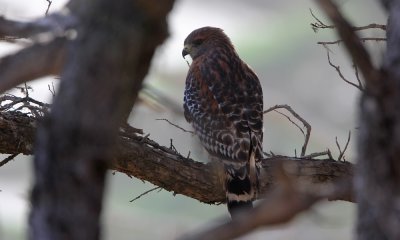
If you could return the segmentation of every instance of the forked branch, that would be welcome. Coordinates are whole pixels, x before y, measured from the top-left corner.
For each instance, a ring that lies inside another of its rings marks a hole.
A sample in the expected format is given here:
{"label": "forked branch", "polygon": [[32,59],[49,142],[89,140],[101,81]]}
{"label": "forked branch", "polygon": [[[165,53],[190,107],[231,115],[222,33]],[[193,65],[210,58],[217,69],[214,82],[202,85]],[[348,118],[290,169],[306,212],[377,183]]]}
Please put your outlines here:
{"label": "forked branch", "polygon": [[338,142],[337,137],[335,138],[337,147],[338,147],[339,153],[338,159],[336,160],[341,161],[343,158],[343,161],[345,161],[344,154],[346,151],[350,142],[351,138],[351,131],[349,131],[348,136],[344,149],[342,150],[339,143]]}
{"label": "forked branch", "polygon": [[[304,136],[304,141],[303,145],[301,149],[301,153],[300,157],[304,157],[305,155],[311,132],[311,125],[298,114],[288,105],[276,105],[268,109],[263,112],[264,114],[268,113],[272,111],[275,111],[284,116],[300,130]],[[306,133],[304,133],[303,129],[298,124],[293,121],[292,121],[290,117],[276,110],[279,109],[285,109],[301,122],[306,129]]]}
{"label": "forked branch", "polygon": [[360,39],[355,32],[354,29],[341,14],[336,6],[332,1],[328,0],[317,0],[317,2],[323,10],[331,20],[335,26],[339,35],[353,59],[355,65],[357,65],[364,78],[366,82],[368,87],[373,91],[375,85],[379,85],[379,72],[375,68],[367,51],[363,45]]}
{"label": "forked branch", "polygon": [[47,16],[52,3],[52,1],[50,0],[46,0],[48,4],[45,14],[45,16]]}
{"label": "forked branch", "polygon": [[[310,24],[315,33],[316,32],[320,29],[335,29],[335,25],[328,25],[323,22],[317,17],[315,15],[312,10],[313,9],[309,9],[311,15],[314,19],[316,22]],[[352,28],[353,31],[360,31],[372,29],[378,29],[386,31],[386,25],[373,23],[367,25],[358,27],[354,26]]]}
{"label": "forked branch", "polygon": [[365,90],[364,89],[361,82],[360,77],[359,79],[358,68],[355,66],[354,65],[356,78],[357,80],[357,84],[354,83],[347,79],[343,74],[341,70],[339,65],[336,65],[332,63],[330,56],[329,49],[326,49],[328,62],[331,67],[334,68],[342,80],[347,83],[361,91]]}

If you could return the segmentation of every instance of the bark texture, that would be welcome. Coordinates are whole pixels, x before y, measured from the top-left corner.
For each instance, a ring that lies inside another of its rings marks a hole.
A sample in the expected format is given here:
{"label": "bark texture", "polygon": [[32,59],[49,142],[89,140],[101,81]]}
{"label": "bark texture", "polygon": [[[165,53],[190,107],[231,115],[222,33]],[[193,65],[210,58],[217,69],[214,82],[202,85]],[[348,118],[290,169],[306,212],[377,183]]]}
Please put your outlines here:
{"label": "bark texture", "polygon": [[41,240],[62,239],[88,240],[100,238],[100,216],[101,212],[106,170],[110,163],[113,145],[116,141],[117,131],[132,107],[143,78],[147,71],[155,49],[167,37],[166,16],[172,7],[174,1],[164,1],[160,5],[158,1],[122,0],[116,1],[97,0],[93,1],[72,1],[68,4],[69,10],[80,21],[74,30],[76,34],[71,36],[66,46],[65,61],[61,71],[61,84],[50,113],[42,119],[36,136],[34,165],[35,179],[31,196],[32,208],[30,220],[29,238]]}
{"label": "bark texture", "polygon": [[389,18],[387,26],[387,49],[379,80],[376,84],[369,84],[361,99],[359,119],[360,125],[360,133],[358,145],[358,170],[356,180],[358,204],[357,238],[361,240],[390,239],[400,239],[400,207],[398,203],[400,198],[400,163],[399,159],[400,149],[400,6],[399,1],[391,1],[390,5],[386,3],[389,9]]}
{"label": "bark texture", "polygon": [[[117,146],[112,155],[113,160],[109,168],[152,183],[176,194],[182,194],[205,203],[217,203],[225,201],[225,194],[211,164],[204,164],[185,157],[171,149],[159,145],[155,142],[136,134],[136,130],[131,132],[129,127],[124,127],[119,134]],[[341,190],[337,192],[330,200],[337,200],[354,201],[352,182],[354,169],[351,163],[325,159],[321,160],[287,157],[282,156],[263,159],[263,172],[261,182],[261,191],[266,192],[274,188],[278,182],[273,176],[276,167],[282,165],[285,172],[303,189],[309,189],[309,191],[322,191],[338,185]],[[3,112],[0,116],[0,153],[14,154],[15,153],[32,154],[34,136],[36,123],[36,119],[16,112]]]}
{"label": "bark texture", "polygon": [[367,51],[347,20],[342,15],[336,6],[329,0],[319,0],[320,5],[333,22],[351,57],[362,73],[365,81],[365,89],[362,93],[360,104],[359,118],[358,155],[357,168],[355,180],[356,198],[358,203],[358,211],[356,235],[357,239],[364,240],[389,239],[400,239],[400,208],[398,203],[400,198],[400,163],[399,159],[400,149],[400,1],[394,0],[381,1],[384,7],[388,10],[389,18],[387,25],[387,48],[383,63],[380,69],[375,68]]}

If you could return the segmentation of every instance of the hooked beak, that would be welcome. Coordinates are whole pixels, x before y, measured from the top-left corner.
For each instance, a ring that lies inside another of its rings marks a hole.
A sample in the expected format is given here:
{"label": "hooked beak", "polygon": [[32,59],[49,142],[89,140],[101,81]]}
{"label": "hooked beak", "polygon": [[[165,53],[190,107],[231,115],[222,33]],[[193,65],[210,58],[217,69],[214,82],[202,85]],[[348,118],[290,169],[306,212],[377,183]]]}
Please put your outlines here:
{"label": "hooked beak", "polygon": [[189,47],[185,45],[182,51],[182,57],[185,58],[185,56],[189,54],[190,52],[190,51]]}

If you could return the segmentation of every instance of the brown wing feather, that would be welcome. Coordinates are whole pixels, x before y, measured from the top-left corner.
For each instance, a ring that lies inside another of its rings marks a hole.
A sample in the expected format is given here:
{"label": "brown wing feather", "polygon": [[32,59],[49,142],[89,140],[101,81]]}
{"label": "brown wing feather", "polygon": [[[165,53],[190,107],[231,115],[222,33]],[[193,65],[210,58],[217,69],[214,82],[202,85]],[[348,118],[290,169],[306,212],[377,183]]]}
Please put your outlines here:
{"label": "brown wing feather", "polygon": [[[193,62],[186,81],[185,97],[184,102],[185,116],[192,124],[203,145],[209,152],[229,161],[246,163],[249,159],[250,153],[250,149],[255,147],[257,150],[257,157],[260,157],[262,137],[262,91],[257,76],[238,58],[236,54],[230,57],[222,57],[215,51],[212,56],[205,56]],[[233,70],[230,66],[236,66]],[[255,143],[257,146],[250,146]]]}
{"label": "brown wing feather", "polygon": [[263,101],[261,85],[256,75],[237,55],[229,39],[219,28],[205,27],[192,32],[185,40],[186,51],[191,47],[195,46],[195,50],[191,54],[193,61],[187,77],[184,98],[184,107],[185,117],[192,125],[203,145],[210,154],[210,159],[224,162],[225,174],[225,186],[228,203],[228,209],[232,216],[240,208],[248,208],[252,206],[251,202],[256,196],[258,192],[258,184],[259,162],[262,156]]}

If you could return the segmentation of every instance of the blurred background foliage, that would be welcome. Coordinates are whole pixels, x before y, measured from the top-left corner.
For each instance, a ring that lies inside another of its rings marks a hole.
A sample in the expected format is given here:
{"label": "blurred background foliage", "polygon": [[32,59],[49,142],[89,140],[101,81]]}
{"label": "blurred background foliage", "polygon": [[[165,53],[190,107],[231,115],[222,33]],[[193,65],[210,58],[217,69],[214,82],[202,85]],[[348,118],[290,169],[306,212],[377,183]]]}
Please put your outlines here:
{"label": "blurred background foliage", "polygon": [[[263,85],[265,108],[280,104],[288,104],[313,126],[308,153],[330,149],[335,157],[338,153],[334,137],[344,146],[349,130],[353,137],[345,156],[347,161],[354,161],[358,90],[342,81],[333,68],[328,65],[326,50],[316,42],[337,40],[332,30],[320,30],[315,34],[309,23],[315,22],[310,13],[309,8],[324,22],[329,24],[314,3],[308,0],[288,1],[258,0],[245,1],[179,0],[169,17],[170,37],[157,51],[150,71],[145,82],[145,88],[140,95],[140,101],[131,112],[130,123],[140,129],[162,145],[170,146],[171,141],[178,151],[184,155],[191,151],[191,157],[199,161],[206,161],[206,154],[199,146],[196,138],[158,119],[165,118],[187,129],[191,129],[182,116],[182,105],[184,82],[188,67],[181,53],[184,38],[194,29],[204,26],[213,26],[222,28],[232,40],[239,54],[258,74]],[[192,199],[161,190],[150,193],[133,202],[129,201],[154,186],[122,174],[110,172],[103,215],[104,239],[172,239],[186,232],[227,220],[228,215],[224,205],[217,206],[204,204]],[[286,225],[260,230],[243,239],[341,239],[351,239],[355,210],[353,204],[341,202],[323,202],[313,207],[311,211],[302,214]],[[31,179],[31,156],[20,156],[0,169],[0,239],[25,239],[29,209],[29,194]],[[294,156],[296,150],[298,154],[304,139],[296,127],[279,114],[272,112],[264,117],[265,124],[264,151]],[[339,4],[347,17],[357,26],[386,22],[385,14],[374,0],[340,0]],[[19,20],[28,20],[44,15],[48,3],[44,0],[0,0],[0,14],[9,18]],[[354,68],[340,45],[334,45],[330,47],[332,62],[340,66],[346,77],[355,81]],[[47,85],[58,82],[57,78],[51,77],[30,82],[33,89],[29,96],[49,103],[52,97]],[[376,64],[380,61],[386,44],[377,42],[367,42]],[[21,48],[21,44],[0,43],[0,55],[9,54]],[[379,30],[370,30],[363,34],[370,37],[383,37],[384,33]],[[54,1],[49,12],[59,10],[66,1]],[[20,95],[17,89],[12,94]]]}

